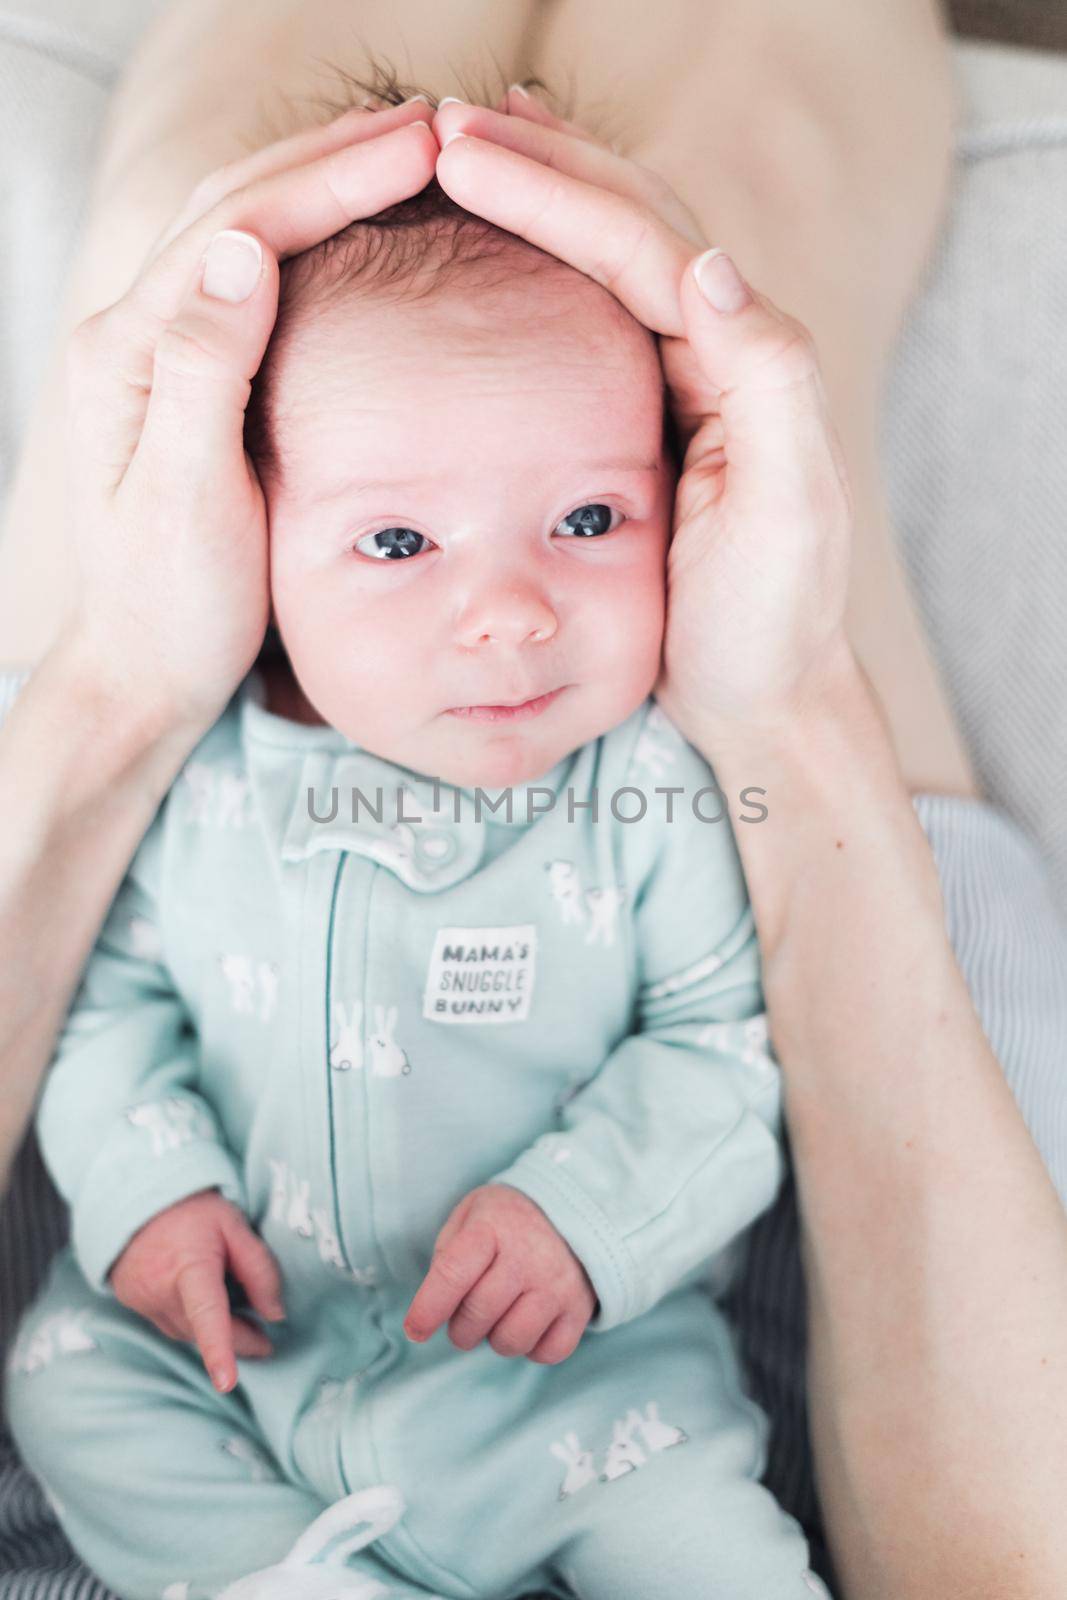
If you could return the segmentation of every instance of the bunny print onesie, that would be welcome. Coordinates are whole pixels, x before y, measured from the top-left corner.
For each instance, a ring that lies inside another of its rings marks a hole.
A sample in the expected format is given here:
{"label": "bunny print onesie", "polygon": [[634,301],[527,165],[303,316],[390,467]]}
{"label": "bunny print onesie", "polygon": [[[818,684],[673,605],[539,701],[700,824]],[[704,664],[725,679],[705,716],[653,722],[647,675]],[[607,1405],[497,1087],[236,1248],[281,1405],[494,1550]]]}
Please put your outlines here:
{"label": "bunny print onesie", "polygon": [[[269,711],[254,672],[192,754],[145,835],[90,957],[37,1108],[41,1153],[71,1211],[71,1239],[24,1319],[4,1376],[9,1425],[76,1550],[124,1600],[213,1600],[229,1587],[273,1593],[507,1600],[535,1590],[592,1600],[803,1600],[820,1593],[800,1530],[760,1484],[767,1421],[743,1393],[732,1337],[714,1300],[737,1268],[742,1231],[771,1203],[781,1177],[780,1074],[766,1038],[755,931],[729,818],[710,769],[652,701],[524,789],[463,790],[377,758],[330,727],[294,723]],[[587,1269],[598,1302],[575,1354],[555,1366],[405,1336],[401,1324],[449,1211],[474,1187],[511,1184],[538,1204]],[[218,1394],[194,1345],[169,1338],[116,1299],[107,1274],[137,1229],[175,1201],[214,1186],[242,1209],[279,1260],[288,1320],[270,1326],[274,1354],[240,1361],[237,1388]],[[319,1517],[377,1491],[404,1511],[340,1547],[324,1589],[320,1551],[304,1573],[284,1561]]]}

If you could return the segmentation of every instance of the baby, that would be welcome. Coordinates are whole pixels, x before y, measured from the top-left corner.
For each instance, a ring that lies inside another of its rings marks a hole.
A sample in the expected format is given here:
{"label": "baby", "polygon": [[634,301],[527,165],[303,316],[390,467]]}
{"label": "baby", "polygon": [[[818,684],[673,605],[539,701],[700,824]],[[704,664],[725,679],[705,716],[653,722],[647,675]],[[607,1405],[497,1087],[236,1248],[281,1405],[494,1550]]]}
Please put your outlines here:
{"label": "baby", "polygon": [[[767,1423],[742,1392],[732,1337],[710,1293],[728,1283],[743,1230],[772,1201],[781,1175],[779,1074],[766,1042],[755,935],[731,827],[711,770],[649,698],[659,667],[674,478],[655,341],[608,292],[568,266],[461,210],[436,186],[285,265],[279,321],[249,409],[246,439],[269,503],[273,618],[285,655],[264,658],[188,762],[143,840],[90,959],[38,1108],[43,1157],[71,1208],[71,1240],[25,1321],[6,1376],[10,1425],[76,1550],[126,1600],[201,1600],[280,1558],[327,1504],[389,1485],[404,1513],[348,1561],[330,1593],[507,1600],[535,1589],[589,1600],[798,1600],[819,1592],[801,1532],[760,1485]],[[241,1358],[237,1388],[212,1383],[188,1337],[204,1345],[211,1302],[228,1267],[236,1330],[269,1309],[266,1241],[280,1268],[286,1316],[265,1359]]]}

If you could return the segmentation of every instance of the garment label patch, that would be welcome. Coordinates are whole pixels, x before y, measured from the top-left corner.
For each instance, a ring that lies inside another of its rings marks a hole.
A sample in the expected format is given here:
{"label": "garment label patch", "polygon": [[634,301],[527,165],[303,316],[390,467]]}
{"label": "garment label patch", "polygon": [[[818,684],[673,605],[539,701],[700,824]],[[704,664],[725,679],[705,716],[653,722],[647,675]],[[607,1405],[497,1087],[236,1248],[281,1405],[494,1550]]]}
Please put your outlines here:
{"label": "garment label patch", "polygon": [[446,927],[438,930],[429,965],[423,1003],[423,1017],[442,1023],[505,1023],[527,1019],[535,978],[537,929],[534,923],[507,927]]}

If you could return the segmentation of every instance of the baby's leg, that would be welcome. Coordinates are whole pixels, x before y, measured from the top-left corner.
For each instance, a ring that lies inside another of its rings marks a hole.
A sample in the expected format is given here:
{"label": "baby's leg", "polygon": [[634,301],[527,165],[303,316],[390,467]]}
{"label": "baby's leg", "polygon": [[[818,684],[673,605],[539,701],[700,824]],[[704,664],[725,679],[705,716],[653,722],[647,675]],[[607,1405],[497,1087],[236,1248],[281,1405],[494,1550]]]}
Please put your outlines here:
{"label": "baby's leg", "polygon": [[213,1388],[193,1347],[170,1341],[117,1302],[90,1291],[67,1250],[56,1257],[45,1289],[28,1315],[11,1356],[6,1374],[6,1407],[11,1430],[26,1463],[39,1480],[75,1552],[124,1600],[207,1600],[236,1578],[280,1560],[325,1507],[318,1496],[282,1478],[238,1392],[220,1396]]}
{"label": "baby's leg", "polygon": [[953,110],[951,62],[937,0],[743,0],[661,0],[555,0],[534,51],[533,68],[565,94],[573,83],[579,116],[598,117],[627,154],[664,174],[699,217],[710,243],[729,249],[755,285],[810,327],[820,350],[830,404],[844,449],[857,505],[849,637],[885,706],[908,787],[960,794],[977,792],[897,554],[880,460],[880,405],[886,365],[944,209],[950,175]]}
{"label": "baby's leg", "polygon": [[564,1481],[573,1530],[555,1559],[555,1569],[579,1600],[677,1600],[681,1596],[712,1600],[808,1600],[827,1591],[809,1567],[807,1543],[799,1527],[757,1480],[764,1458],[767,1419],[741,1392],[739,1370],[730,1335],[719,1312],[683,1301],[650,1313],[645,1330],[618,1330],[632,1349],[622,1361],[608,1334],[603,1350],[603,1370],[613,1370],[614,1407],[601,1417],[603,1387],[594,1383],[586,1390],[592,1409],[575,1423],[571,1438],[586,1444],[607,1421],[606,1449],[592,1452],[596,1481],[586,1481],[588,1460],[574,1461]]}

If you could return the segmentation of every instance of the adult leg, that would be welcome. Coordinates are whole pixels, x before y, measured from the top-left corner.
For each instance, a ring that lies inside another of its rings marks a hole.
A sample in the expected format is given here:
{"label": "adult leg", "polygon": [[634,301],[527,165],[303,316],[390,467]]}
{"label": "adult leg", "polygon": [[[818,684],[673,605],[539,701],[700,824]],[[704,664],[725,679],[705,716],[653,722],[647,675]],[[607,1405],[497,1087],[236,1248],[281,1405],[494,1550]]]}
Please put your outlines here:
{"label": "adult leg", "polygon": [[945,207],[954,109],[948,45],[937,0],[814,0],[800,7],[794,0],[666,0],[651,8],[639,0],[552,0],[533,50],[533,69],[573,100],[578,117],[599,126],[631,156],[665,175],[699,217],[711,242],[728,249],[754,283],[809,326],[819,346],[829,398],[856,498],[856,535],[849,621],[851,641],[885,708],[906,781],[911,789],[966,795],[978,792],[897,557],[879,452],[880,411],[887,361]]}
{"label": "adult leg", "polygon": [[343,85],[333,67],[364,77],[372,57],[384,58],[413,89],[425,86],[440,96],[500,78],[500,87],[526,72],[526,40],[539,0],[295,0],[181,0],[164,10],[148,30],[111,101],[82,236],[57,324],[56,344],[27,428],[0,543],[0,665],[31,664],[45,652],[76,589],[61,475],[55,467],[63,429],[62,355],[70,331],[82,320],[118,299],[136,275],[151,245],[181,209],[198,181],[214,169],[302,126],[326,121]]}

